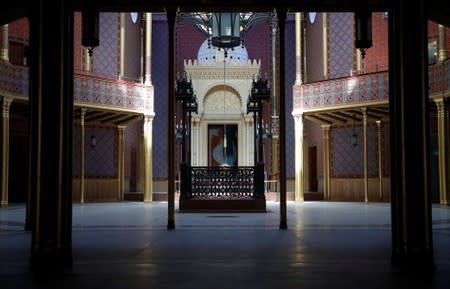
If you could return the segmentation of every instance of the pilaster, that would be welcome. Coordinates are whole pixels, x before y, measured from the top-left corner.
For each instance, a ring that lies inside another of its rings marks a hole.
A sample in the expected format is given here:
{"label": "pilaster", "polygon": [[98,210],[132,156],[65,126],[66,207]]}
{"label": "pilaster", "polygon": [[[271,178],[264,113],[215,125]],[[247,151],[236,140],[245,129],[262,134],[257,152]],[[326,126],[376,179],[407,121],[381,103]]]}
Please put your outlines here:
{"label": "pilaster", "polygon": [[450,201],[450,166],[450,155],[449,147],[450,143],[448,134],[450,129],[449,122],[449,105],[447,99],[440,98],[435,100],[437,108],[438,134],[439,165],[439,180],[440,202],[441,205],[449,205]]}
{"label": "pilaster", "polygon": [[330,132],[331,126],[329,125],[322,125],[323,135],[323,179],[324,195],[324,199],[327,200],[331,200],[330,183]]}
{"label": "pilaster", "polygon": [[143,140],[144,142],[144,198],[144,202],[151,202],[153,194],[152,169],[152,129],[153,116],[149,115],[145,115],[144,118],[144,126],[143,124],[144,136]]}
{"label": "pilaster", "polygon": [[1,109],[1,119],[0,117],[1,125],[1,135],[0,140],[1,150],[1,154],[0,158],[2,163],[0,180],[1,196],[1,206],[4,207],[8,206],[8,196],[9,166],[9,138],[10,134],[9,129],[9,116],[10,106],[13,100],[2,96],[0,99]]}

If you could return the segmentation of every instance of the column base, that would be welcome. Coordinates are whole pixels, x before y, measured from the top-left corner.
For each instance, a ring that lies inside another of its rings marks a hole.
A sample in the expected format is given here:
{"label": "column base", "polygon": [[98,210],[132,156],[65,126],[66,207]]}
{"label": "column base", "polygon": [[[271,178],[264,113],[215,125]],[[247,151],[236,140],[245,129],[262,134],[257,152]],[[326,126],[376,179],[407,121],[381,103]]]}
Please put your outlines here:
{"label": "column base", "polygon": [[433,259],[433,255],[430,253],[422,253],[424,254],[419,253],[415,254],[413,253],[411,254],[396,254],[392,255],[391,260],[392,265],[409,270],[415,270],[426,273],[427,272],[432,273],[435,269],[435,264]]}
{"label": "column base", "polygon": [[41,249],[37,251],[32,251],[30,262],[30,270],[34,272],[49,271],[58,271],[66,269],[71,267],[73,263],[73,259],[72,257],[71,250],[68,249],[64,250],[59,249],[59,250],[51,248],[53,249]]}

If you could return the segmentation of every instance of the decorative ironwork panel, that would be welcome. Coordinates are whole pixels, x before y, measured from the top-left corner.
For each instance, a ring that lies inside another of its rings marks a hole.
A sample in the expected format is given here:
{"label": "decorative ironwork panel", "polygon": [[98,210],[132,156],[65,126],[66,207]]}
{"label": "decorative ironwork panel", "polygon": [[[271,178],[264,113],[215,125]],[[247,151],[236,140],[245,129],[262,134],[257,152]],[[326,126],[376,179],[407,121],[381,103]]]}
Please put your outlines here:
{"label": "decorative ironwork panel", "polygon": [[190,194],[185,194],[184,197],[190,197],[214,199],[215,198],[230,199],[251,197],[255,197],[255,184],[254,180],[255,172],[255,167],[245,166],[247,167],[241,167],[231,166],[229,167],[191,167],[190,174],[191,172],[191,189]]}

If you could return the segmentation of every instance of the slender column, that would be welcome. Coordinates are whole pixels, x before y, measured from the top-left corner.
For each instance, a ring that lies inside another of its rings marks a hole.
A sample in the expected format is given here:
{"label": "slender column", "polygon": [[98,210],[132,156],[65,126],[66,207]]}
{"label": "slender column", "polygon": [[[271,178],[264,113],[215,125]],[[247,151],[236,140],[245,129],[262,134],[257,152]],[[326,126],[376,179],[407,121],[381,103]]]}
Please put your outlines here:
{"label": "slender column", "polygon": [[170,230],[175,228],[175,217],[174,213],[175,201],[175,170],[174,161],[175,151],[174,142],[175,120],[174,116],[175,116],[175,90],[174,86],[175,78],[175,52],[174,48],[175,44],[175,33],[176,7],[169,7],[166,9],[168,24],[168,116],[168,134],[167,132],[168,140],[168,212],[168,221],[167,228]]}
{"label": "slender column", "polygon": [[2,164],[1,171],[0,181],[1,193],[1,206],[4,207],[8,206],[8,192],[9,170],[9,111],[12,99],[4,97],[0,97],[1,111],[1,129],[0,144],[2,149],[0,159]]}
{"label": "slender column", "polygon": [[81,109],[80,118],[80,145],[79,150],[80,148],[80,203],[84,203],[85,197],[85,182],[84,178],[85,168],[85,149],[84,151],[85,143],[85,115],[87,110],[83,108]]}
{"label": "slender column", "polygon": [[0,59],[5,61],[8,62],[9,62],[9,41],[8,28],[8,24],[5,24],[1,26],[2,41],[2,45],[0,53]]}
{"label": "slender column", "polygon": [[439,39],[438,58],[438,62],[442,63],[443,62],[447,59],[447,52],[446,48],[447,44],[446,37],[446,27],[443,25],[439,24]]}
{"label": "slender column", "polygon": [[126,18],[125,13],[120,13],[120,58],[119,75],[119,79],[123,79],[125,75],[125,22]]}
{"label": "slender column", "polygon": [[94,54],[91,56],[89,54],[89,48],[84,48],[84,54],[85,68],[86,72],[92,72],[92,63],[91,58]]}
{"label": "slender column", "polygon": [[327,13],[325,12],[321,15],[323,15],[322,21],[323,33],[323,71],[324,79],[328,79],[328,34]]}
{"label": "slender column", "polygon": [[364,189],[364,199],[367,204],[368,200],[368,139],[367,118],[367,108],[362,108],[363,124],[363,160],[364,180],[364,185],[363,183]]}
{"label": "slender column", "polygon": [[398,0],[393,2],[393,6],[389,14],[389,84],[390,94],[389,101],[391,137],[391,188],[392,196],[391,200],[392,230],[392,259],[394,263],[409,266],[416,266],[426,270],[433,268],[434,263],[431,219],[430,176],[428,146],[428,96],[427,31],[427,12],[425,0]]}
{"label": "slender column", "polygon": [[281,9],[277,9],[278,22],[279,26],[279,45],[280,65],[279,69],[280,77],[280,109],[279,124],[280,132],[279,136],[280,152],[280,224],[280,229],[287,229],[286,191],[286,123],[285,78],[285,30],[286,18],[287,14],[286,10]]}
{"label": "slender column", "polygon": [[153,189],[152,176],[152,127],[153,115],[145,115],[144,118],[144,176],[144,202],[151,202],[152,200]]}
{"label": "slender column", "polygon": [[322,125],[323,135],[323,179],[324,195],[324,199],[326,200],[330,200],[331,198],[330,185],[330,132],[331,126],[329,125]]}
{"label": "slender column", "polygon": [[144,59],[145,67],[145,84],[150,85],[151,85],[152,81],[151,75],[152,51],[152,13],[145,13],[145,61]]}
{"label": "slender column", "polygon": [[361,54],[359,49],[355,47],[354,52],[356,55],[356,66],[357,74],[363,73],[362,68],[363,70],[363,64]]}
{"label": "slender column", "polygon": [[296,76],[295,85],[301,85],[302,83],[302,71],[301,67],[302,61],[301,54],[302,40],[301,13],[296,11],[295,16],[295,41],[296,61]]}
{"label": "slender column", "polygon": [[124,149],[125,141],[124,137],[126,126],[119,126],[121,125],[117,126],[118,132],[118,149],[117,153],[118,163],[118,179],[117,181],[118,183],[117,200],[122,200],[124,199],[125,181],[125,173],[124,160],[125,154]]}
{"label": "slender column", "polygon": [[[278,90],[277,67],[277,23],[276,19],[272,19],[271,25],[272,33],[272,89],[272,116],[271,114],[272,128],[274,125],[279,123],[279,118],[277,114],[277,94]],[[272,162],[271,166],[272,170],[272,175],[277,176],[278,172],[279,172],[278,167],[278,132],[272,132]]]}
{"label": "slender column", "polygon": [[377,120],[376,122],[377,130],[377,135],[378,143],[377,147],[378,155],[378,173],[379,193],[379,200],[382,201],[383,199],[383,189],[382,170],[382,152],[381,147],[382,143],[381,126],[381,120]]}
{"label": "slender column", "polygon": [[304,159],[303,152],[304,154],[303,139],[304,138],[303,131],[303,115],[299,114],[294,116],[295,126],[295,201],[304,201],[304,177],[303,173],[304,165]]}
{"label": "slender column", "polygon": [[450,170],[449,166],[450,164],[449,149],[450,145],[448,131],[449,133],[449,108],[448,101],[442,98],[435,100],[437,107],[438,133],[439,164],[439,177],[440,199],[440,205],[448,205],[450,200]]}
{"label": "slender column", "polygon": [[73,108],[73,12],[71,4],[64,0],[52,1],[37,0],[33,2],[33,11],[30,15],[30,46],[36,48],[31,50],[30,74],[31,138],[31,204],[32,234],[30,266],[32,270],[48,272],[49,268],[56,269],[72,264],[72,160]]}

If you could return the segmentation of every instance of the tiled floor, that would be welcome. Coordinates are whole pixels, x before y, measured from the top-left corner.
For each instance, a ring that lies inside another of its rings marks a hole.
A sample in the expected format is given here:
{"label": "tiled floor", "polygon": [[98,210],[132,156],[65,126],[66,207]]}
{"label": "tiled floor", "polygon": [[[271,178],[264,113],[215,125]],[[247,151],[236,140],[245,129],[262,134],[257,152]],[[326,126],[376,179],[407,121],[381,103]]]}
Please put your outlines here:
{"label": "tiled floor", "polygon": [[25,213],[22,204],[0,209],[0,288],[114,288],[178,288],[182,289],[223,288],[365,288],[450,288],[450,207],[433,206],[433,229],[436,269],[432,275],[409,271],[391,266],[390,261],[391,248],[390,205],[383,203],[364,204],[360,203],[310,202],[300,203],[288,202],[288,230],[279,230],[279,202],[268,202],[269,213],[175,213],[176,230],[167,231],[167,202],[157,202],[149,204],[134,202],[118,203],[92,203],[73,206],[73,267],[63,273],[34,276],[28,270],[31,233],[23,231]]}

